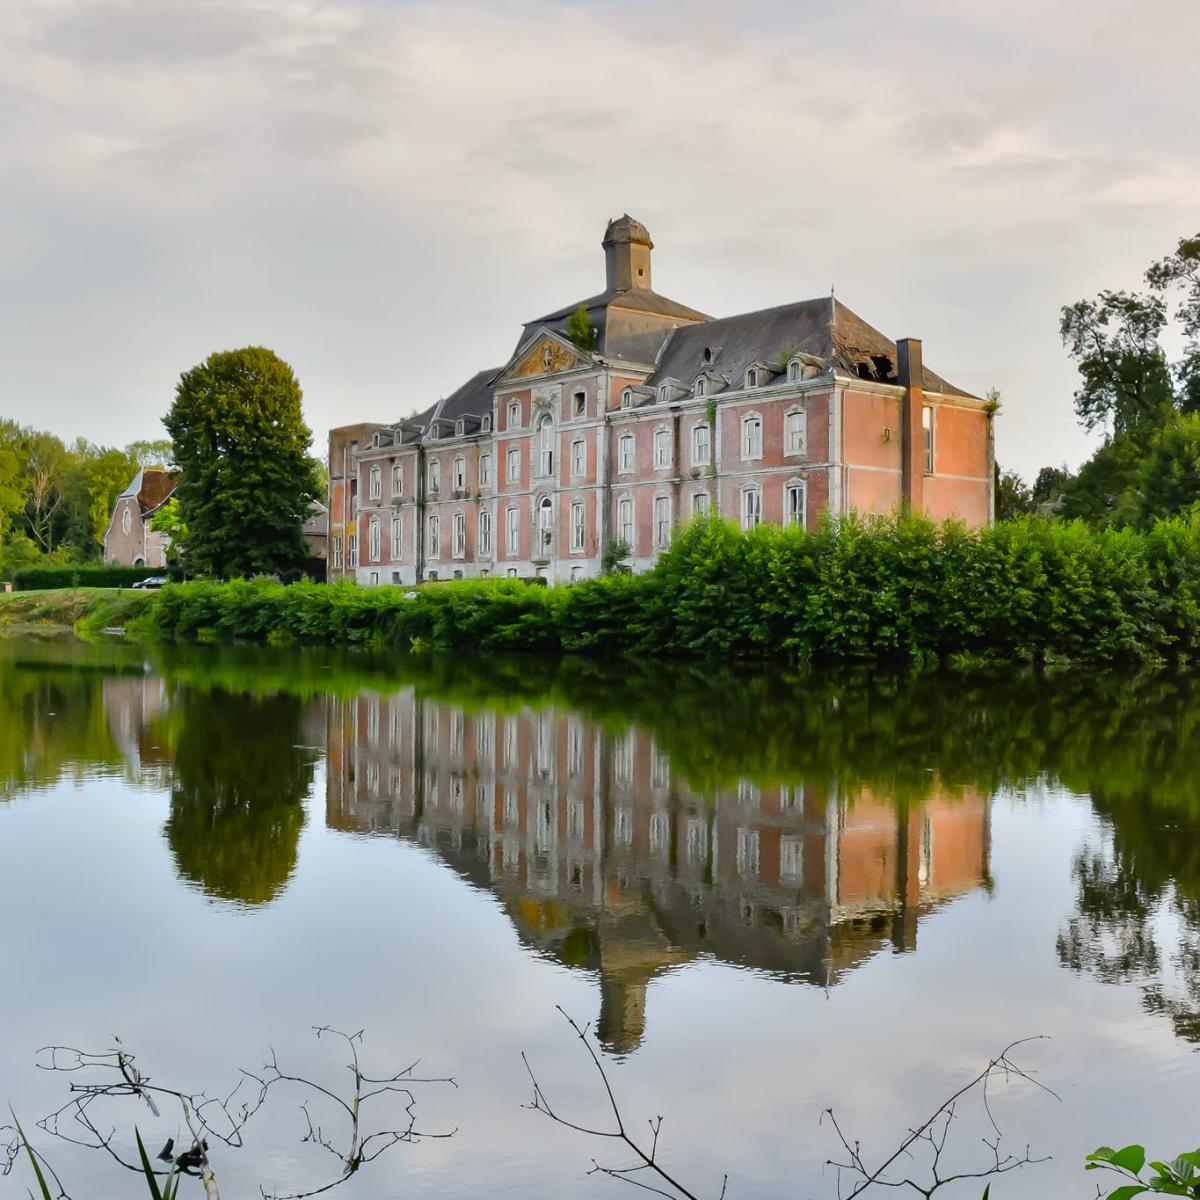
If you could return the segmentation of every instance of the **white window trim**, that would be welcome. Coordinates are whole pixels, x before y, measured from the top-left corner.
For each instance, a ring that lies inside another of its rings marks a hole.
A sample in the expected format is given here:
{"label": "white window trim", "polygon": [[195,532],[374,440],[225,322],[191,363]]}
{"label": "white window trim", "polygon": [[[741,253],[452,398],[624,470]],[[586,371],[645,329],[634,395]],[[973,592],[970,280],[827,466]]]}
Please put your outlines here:
{"label": "white window trim", "polygon": [[466,465],[466,461],[464,456],[456,456],[453,462],[452,470],[453,478],[454,490],[465,490],[467,478]]}
{"label": "white window trim", "polygon": [[928,442],[928,447],[923,447],[923,459],[924,475],[929,476],[936,474],[937,433],[936,408],[933,404],[924,404],[922,414],[922,425],[923,441],[925,436],[924,419],[925,412],[929,413]]}
{"label": "white window trim", "polygon": [[492,418],[491,414],[486,414],[481,417],[481,432],[487,433],[491,432],[492,424]]}
{"label": "white window trim", "polygon": [[438,493],[440,490],[440,460],[436,459],[431,459],[428,465],[428,485],[431,493]]}
{"label": "white window trim", "polygon": [[[706,467],[712,464],[712,428],[706,420],[695,422],[691,427],[691,467]],[[707,430],[707,453],[703,460],[696,457],[696,436],[699,429]]]}
{"label": "white window trim", "polygon": [[704,376],[700,376],[695,381],[693,387],[693,395],[698,398],[704,397],[706,393],[706,385],[707,381]]}
{"label": "white window trim", "polygon": [[[625,494],[617,497],[616,508],[616,530],[618,539],[623,541],[630,547],[630,552],[634,553],[637,532],[636,521],[636,506],[631,495]],[[622,517],[622,508],[625,504],[629,506],[629,537],[624,536]]]}
{"label": "white window trim", "polygon": [[382,495],[382,474],[380,466],[374,466],[370,469],[369,476],[369,494],[371,499],[376,500],[381,499]]}
{"label": "white window trim", "polygon": [[452,535],[452,558],[457,559],[464,559],[466,554],[466,518],[464,510],[458,510],[453,514]]}
{"label": "white window trim", "polygon": [[427,527],[427,538],[428,554],[431,559],[440,559],[440,523],[438,514],[433,514],[428,518]]}
{"label": "white window trim", "polygon": [[[511,505],[505,508],[505,557],[518,557],[520,553],[520,529],[519,506]],[[514,520],[512,514],[516,514]]]}
{"label": "white window trim", "polygon": [[[505,457],[505,480],[509,483],[520,483],[520,446],[507,446]],[[515,473],[512,467],[515,463]]]}
{"label": "white window trim", "polygon": [[[587,466],[587,446],[586,439],[574,439],[571,444],[570,474],[572,478],[581,478],[586,474]],[[577,448],[582,451],[581,460],[577,462]]]}
{"label": "white window trim", "polygon": [[[673,450],[670,426],[659,426],[653,431],[652,440],[653,467],[656,471],[670,469],[673,465]],[[659,451],[660,439],[663,435],[666,447],[666,461],[659,463]]]}
{"label": "white window trim", "polygon": [[476,547],[477,557],[489,559],[492,557],[492,515],[490,509],[484,508],[479,511],[477,519],[477,543]]}
{"label": "white window trim", "polygon": [[667,383],[663,383],[658,386],[657,393],[657,398],[658,402],[663,403],[669,402],[671,398],[671,385]]}
{"label": "white window trim", "polygon": [[[785,457],[796,457],[805,456],[808,450],[807,443],[807,410],[803,406],[793,405],[785,411],[783,419],[784,424],[783,431],[783,453]],[[802,444],[799,449],[793,449],[789,445],[788,420],[795,415],[801,416]]]}
{"label": "white window trim", "polygon": [[632,407],[633,395],[632,388],[627,388],[622,390],[620,401],[621,407],[627,409]]}
{"label": "white window trim", "polygon": [[[535,531],[537,535],[534,557],[541,557],[553,555],[556,515],[552,497],[543,495],[538,501],[534,510],[535,516]],[[548,512],[549,516],[548,524],[544,517]]]}
{"label": "white window trim", "polygon": [[[785,526],[807,529],[807,479],[799,477],[793,477],[785,481],[783,491],[783,509],[782,513]],[[788,500],[789,492],[794,489],[799,489],[801,493],[801,503],[798,523],[792,521]]]}
{"label": "white window trim", "polygon": [[[636,439],[632,433],[623,433],[618,437],[617,446],[617,466],[618,474],[633,474],[636,470]],[[629,465],[622,465],[622,445],[628,440],[630,448]]]}
{"label": "white window trim", "polygon": [[391,561],[399,561],[403,555],[403,524],[401,515],[393,515],[391,526]]}
{"label": "white window trim", "polygon": [[751,366],[746,369],[744,380],[744,386],[747,390],[760,386],[760,380],[762,373],[762,368],[755,366]]}
{"label": "white window trim", "polygon": [[[701,489],[691,492],[691,516],[695,517],[709,514],[711,510],[711,498],[707,490]],[[702,511],[697,505],[697,500],[702,500],[703,504]]]}
{"label": "white window trim", "polygon": [[[670,495],[664,492],[655,494],[652,511],[653,527],[652,534],[655,548],[661,550],[669,548],[671,543],[674,520],[673,506]],[[660,523],[659,515],[660,503],[665,501],[666,507],[666,525],[665,536],[661,536],[659,527]]]}
{"label": "white window trim", "polygon": [[[549,414],[545,413],[538,419],[535,430],[537,441],[537,459],[538,477],[543,478],[552,478],[554,474],[554,461],[557,436],[553,419]],[[547,449],[547,429],[549,433],[548,439],[549,445]]]}
{"label": "white window trim", "polygon": [[[584,552],[586,541],[586,507],[582,497],[577,497],[572,500],[570,507],[570,524],[569,537],[570,551],[575,554]],[[578,522],[576,522],[576,513],[580,514]]]}
{"label": "white window trim", "polygon": [[401,464],[394,464],[392,470],[392,498],[403,497],[403,470]]}
{"label": "white window trim", "polygon": [[[744,485],[740,490],[740,506],[739,519],[742,530],[746,531],[762,524],[762,487],[757,484]],[[752,524],[748,521],[747,497],[752,494],[757,496],[757,520]]]}
{"label": "white window trim", "polygon": [[[764,431],[764,424],[762,414],[758,412],[751,412],[742,414],[740,424],[740,448],[742,461],[761,461],[763,457]],[[757,453],[751,453],[747,451],[747,427],[751,421],[758,421],[758,440],[759,444]]]}
{"label": "white window trim", "polygon": [[485,452],[480,455],[479,466],[479,481],[480,487],[488,487],[492,486],[492,456],[491,452]]}

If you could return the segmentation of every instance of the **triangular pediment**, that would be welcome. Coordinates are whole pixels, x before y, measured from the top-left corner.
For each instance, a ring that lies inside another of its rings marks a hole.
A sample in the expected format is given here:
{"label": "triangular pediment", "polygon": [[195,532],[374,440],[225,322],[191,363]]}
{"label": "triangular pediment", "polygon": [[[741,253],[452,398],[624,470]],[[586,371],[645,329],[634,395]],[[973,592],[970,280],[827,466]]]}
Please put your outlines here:
{"label": "triangular pediment", "polygon": [[548,329],[540,329],[535,331],[518,349],[497,380],[497,384],[536,377],[553,375],[573,370],[589,365],[593,357],[580,350],[567,339]]}

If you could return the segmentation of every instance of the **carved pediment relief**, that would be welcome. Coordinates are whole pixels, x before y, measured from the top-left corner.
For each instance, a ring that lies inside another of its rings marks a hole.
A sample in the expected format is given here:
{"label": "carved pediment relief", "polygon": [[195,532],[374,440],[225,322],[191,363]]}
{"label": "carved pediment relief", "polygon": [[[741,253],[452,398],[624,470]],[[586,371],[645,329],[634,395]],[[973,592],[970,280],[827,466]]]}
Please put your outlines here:
{"label": "carved pediment relief", "polygon": [[539,339],[523,354],[514,362],[504,374],[506,380],[569,371],[583,362],[578,355],[558,340],[548,336]]}

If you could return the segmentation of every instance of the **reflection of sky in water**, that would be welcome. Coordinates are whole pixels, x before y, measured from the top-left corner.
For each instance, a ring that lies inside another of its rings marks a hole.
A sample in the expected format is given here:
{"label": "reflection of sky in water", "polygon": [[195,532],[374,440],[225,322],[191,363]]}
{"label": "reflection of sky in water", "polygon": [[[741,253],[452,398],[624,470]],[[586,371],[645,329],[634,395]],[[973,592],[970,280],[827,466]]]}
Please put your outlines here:
{"label": "reflection of sky in water", "polygon": [[[168,773],[138,789],[114,775],[60,784],[0,805],[0,856],[8,986],[0,991],[0,1095],[28,1118],[61,1103],[66,1081],[34,1070],[33,1051],[50,1041],[104,1048],[119,1033],[156,1078],[218,1088],[272,1044],[287,1065],[336,1072],[336,1047],[313,1043],[307,1029],[321,1022],[367,1031],[366,1062],[395,1068],[420,1055],[429,1074],[453,1073],[461,1087],[423,1092],[419,1120],[432,1131],[457,1126],[454,1139],[398,1148],[350,1185],[353,1195],[544,1196],[611,1194],[617,1185],[583,1176],[590,1157],[605,1150],[520,1108],[529,1096],[519,1052],[527,1051],[557,1105],[583,1117],[601,1113],[596,1086],[553,1005],[560,1004],[580,1020],[596,1020],[601,1002],[597,976],[528,950],[503,902],[512,892],[470,885],[436,851],[397,837],[364,837],[327,828],[327,807],[344,782],[317,760],[293,876],[276,900],[251,908],[213,899],[179,880],[163,831],[169,813]],[[1103,845],[1106,837],[1085,798],[1046,786],[1029,799],[1006,791],[990,806],[990,892],[978,885],[921,912],[914,953],[894,953],[885,932],[827,989],[691,953],[674,969],[652,974],[646,988],[644,1038],[609,1069],[631,1119],[665,1113],[664,1151],[702,1192],[716,1194],[723,1169],[732,1173],[731,1196],[834,1195],[820,1164],[835,1148],[818,1112],[831,1103],[848,1129],[882,1150],[1012,1038],[1045,1033],[1053,1037],[1022,1056],[1064,1098],[1061,1106],[1024,1088],[1002,1092],[996,1101],[1013,1143],[1055,1158],[993,1187],[993,1195],[1087,1195],[1091,1184],[1078,1165],[1094,1145],[1144,1138],[1170,1153],[1196,1140],[1188,1097],[1200,1081],[1196,1059],[1164,1019],[1145,1014],[1136,986],[1106,986],[1060,966],[1055,941],[1078,896],[1070,865],[1082,844]],[[253,1184],[319,1161],[298,1145],[303,1120],[281,1098],[250,1129],[251,1150],[221,1162],[227,1194],[253,1194]],[[81,1193],[99,1164],[63,1147],[55,1158]],[[156,1137],[176,1130],[128,1108],[116,1114]]]}

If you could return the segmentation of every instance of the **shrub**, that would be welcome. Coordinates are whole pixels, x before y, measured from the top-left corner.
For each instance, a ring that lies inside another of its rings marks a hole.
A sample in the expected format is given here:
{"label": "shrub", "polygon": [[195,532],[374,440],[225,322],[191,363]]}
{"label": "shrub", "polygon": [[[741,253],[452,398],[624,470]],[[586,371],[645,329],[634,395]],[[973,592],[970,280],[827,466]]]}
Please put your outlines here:
{"label": "shrub", "polygon": [[33,566],[22,568],[14,573],[13,580],[15,591],[42,590],[75,587],[127,587],[146,578],[165,574],[165,569],[157,568],[113,566],[95,564]]}
{"label": "shrub", "polygon": [[387,645],[405,651],[412,648],[555,652],[703,659],[771,658],[791,662],[887,662],[927,665],[937,662],[1146,662],[1191,659],[1200,647],[1200,513],[1159,522],[1147,532],[1025,517],[981,531],[911,516],[830,520],[815,532],[764,525],[746,533],[715,517],[684,527],[652,571],[638,576],[617,572],[560,589],[513,579],[446,581],[407,589],[260,580],[170,585],[155,597],[150,613],[155,630],[169,636],[239,639]]}

